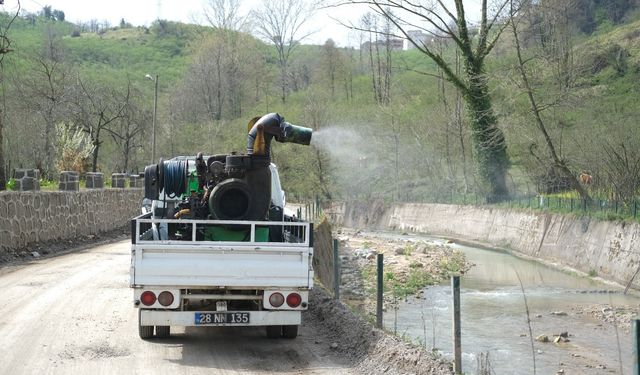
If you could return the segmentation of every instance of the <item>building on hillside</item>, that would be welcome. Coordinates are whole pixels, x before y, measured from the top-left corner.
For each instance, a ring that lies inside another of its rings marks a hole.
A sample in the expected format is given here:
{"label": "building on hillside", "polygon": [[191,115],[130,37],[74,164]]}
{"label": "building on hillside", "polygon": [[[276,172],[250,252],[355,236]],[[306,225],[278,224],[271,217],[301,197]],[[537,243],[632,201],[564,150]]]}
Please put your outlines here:
{"label": "building on hillside", "polygon": [[[407,36],[417,44],[419,45],[424,44],[426,45],[429,41],[430,35],[420,30],[411,30],[407,31]],[[408,50],[416,48],[414,44],[407,40],[407,47],[406,49]]]}
{"label": "building on hillside", "polygon": [[[360,47],[362,51],[363,50],[368,50],[372,49],[377,46],[378,49],[383,50],[386,48],[387,40],[379,40],[377,41],[369,42],[369,41],[362,43]],[[403,50],[404,44],[404,39],[396,38],[387,39],[391,50],[395,51],[399,51]]]}

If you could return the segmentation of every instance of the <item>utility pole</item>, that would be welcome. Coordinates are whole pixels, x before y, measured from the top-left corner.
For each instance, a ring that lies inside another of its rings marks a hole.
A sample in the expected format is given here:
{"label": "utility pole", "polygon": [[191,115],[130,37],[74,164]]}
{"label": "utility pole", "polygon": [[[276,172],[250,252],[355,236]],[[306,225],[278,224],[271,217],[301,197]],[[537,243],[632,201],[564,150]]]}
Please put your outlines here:
{"label": "utility pole", "polygon": [[149,74],[146,74],[144,78],[154,81],[155,86],[154,93],[153,116],[152,119],[152,157],[151,162],[154,163],[156,159],[156,126],[157,108],[158,86],[158,81],[159,75],[156,73],[155,78]]}

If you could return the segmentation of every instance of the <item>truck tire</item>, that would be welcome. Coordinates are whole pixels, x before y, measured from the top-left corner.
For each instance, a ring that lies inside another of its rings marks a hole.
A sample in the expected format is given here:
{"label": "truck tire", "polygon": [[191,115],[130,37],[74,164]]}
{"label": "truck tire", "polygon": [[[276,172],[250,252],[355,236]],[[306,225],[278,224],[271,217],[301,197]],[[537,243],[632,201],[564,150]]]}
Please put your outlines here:
{"label": "truck tire", "polygon": [[154,333],[154,326],[145,326],[141,325],[141,311],[139,308],[139,335],[141,339],[149,339],[153,337]]}
{"label": "truck tire", "polygon": [[155,327],[156,337],[159,338],[166,338],[170,337],[170,326],[157,326]]}
{"label": "truck tire", "polygon": [[280,325],[275,325],[273,326],[267,326],[266,329],[267,337],[271,339],[281,338],[282,334],[282,328],[284,328]]}
{"label": "truck tire", "polygon": [[286,325],[282,327],[282,336],[285,338],[289,339],[293,339],[297,337],[298,333],[298,325]]}

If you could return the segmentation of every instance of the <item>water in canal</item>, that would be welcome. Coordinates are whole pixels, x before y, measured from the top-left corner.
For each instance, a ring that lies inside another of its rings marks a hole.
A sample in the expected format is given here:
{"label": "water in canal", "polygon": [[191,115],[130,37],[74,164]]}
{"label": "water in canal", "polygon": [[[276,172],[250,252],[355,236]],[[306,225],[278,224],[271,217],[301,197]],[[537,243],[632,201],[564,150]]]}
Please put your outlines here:
{"label": "water in canal", "polygon": [[[529,307],[533,337],[546,333],[553,340],[553,335],[568,331],[570,342],[559,344],[534,342],[537,374],[555,374],[562,368],[565,374],[604,374],[621,372],[621,356],[623,373],[631,375],[631,335],[611,324],[602,323],[585,313],[579,313],[580,307],[603,303],[617,305],[639,304],[640,300],[637,296],[624,296],[618,288],[591,279],[556,270],[536,262],[521,259],[505,253],[459,245],[451,245],[463,251],[469,261],[476,265],[461,278],[461,296],[463,368],[465,374],[476,374],[478,353],[488,353],[494,374],[532,374],[534,364],[523,295],[516,273],[520,275]],[[450,359],[452,355],[452,298],[450,284],[426,288],[421,299],[411,298],[399,306],[396,318],[393,310],[386,311],[384,320],[385,328],[393,330],[395,324],[398,335],[404,335],[416,341],[426,341],[428,348],[434,347]],[[435,242],[439,240],[421,237],[412,238]],[[568,315],[554,315],[553,312],[564,312]]]}

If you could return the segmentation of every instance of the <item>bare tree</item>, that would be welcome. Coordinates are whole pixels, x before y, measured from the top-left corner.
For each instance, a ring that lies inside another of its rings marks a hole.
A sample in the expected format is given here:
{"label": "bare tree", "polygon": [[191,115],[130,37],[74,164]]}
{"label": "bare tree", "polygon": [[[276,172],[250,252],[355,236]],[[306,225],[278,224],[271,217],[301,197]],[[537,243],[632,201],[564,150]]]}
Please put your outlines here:
{"label": "bare tree", "polygon": [[63,61],[63,49],[60,39],[51,25],[46,25],[43,46],[39,54],[30,58],[31,68],[28,74],[14,77],[14,88],[20,101],[17,105],[22,107],[27,112],[34,112],[41,118],[38,131],[41,135],[42,146],[35,151],[35,167],[41,170],[43,177],[51,178],[54,171],[55,149],[54,145],[55,133],[55,127],[58,122],[65,119],[67,102],[69,68]]}
{"label": "bare tree", "polygon": [[614,196],[616,200],[620,200],[626,204],[632,203],[640,186],[640,153],[638,150],[637,140],[632,138],[631,140],[622,141],[617,145],[605,144],[604,149],[605,157],[603,161],[605,165],[605,170],[610,183],[612,184]]}
{"label": "bare tree", "polygon": [[[305,124],[311,126],[315,132],[327,127],[330,122],[328,107],[327,103],[319,98],[315,97],[309,97],[304,113],[305,119]],[[332,192],[329,166],[331,165],[327,156],[323,151],[316,147],[314,150],[314,158],[313,162],[315,169],[315,173],[317,177],[317,187],[323,199],[332,200]]]}
{"label": "bare tree", "polygon": [[216,29],[221,30],[226,30],[239,31],[245,28],[247,19],[247,15],[242,14],[240,10],[240,0],[207,0],[204,5],[203,14],[209,24]]}
{"label": "bare tree", "polygon": [[102,132],[112,126],[115,121],[123,117],[130,98],[131,91],[128,85],[124,94],[118,92],[111,88],[95,84],[88,84],[78,77],[75,96],[76,122],[90,137],[93,146],[92,163],[92,171],[96,173],[98,164],[99,152],[103,143]]}
{"label": "bare tree", "polygon": [[126,85],[129,98],[124,102],[125,106],[123,110],[122,116],[117,119],[111,127],[104,128],[111,136],[114,141],[119,147],[122,154],[122,163],[119,169],[123,172],[128,172],[133,167],[131,163],[137,149],[142,149],[142,136],[148,128],[145,125],[149,123],[150,116],[148,112],[144,111],[135,103],[134,98],[142,96],[140,92],[132,88],[130,79]]}
{"label": "bare tree", "polygon": [[3,134],[5,109],[4,93],[5,95],[4,86],[4,67],[3,63],[5,55],[12,52],[11,45],[12,41],[8,36],[9,29],[19,14],[21,7],[20,0],[17,0],[17,8],[15,14],[5,19],[3,16],[1,19],[3,24],[0,27],[0,82],[2,93],[2,101],[0,104],[0,191],[5,190],[6,186],[6,177],[4,153],[4,141]]}
{"label": "bare tree", "polygon": [[311,16],[313,12],[305,0],[264,0],[259,9],[253,12],[253,17],[256,22],[256,33],[261,37],[274,45],[277,51],[278,65],[280,72],[281,101],[285,104],[288,88],[289,64],[292,53],[300,43],[304,39],[312,33],[307,32],[303,32],[302,28],[305,23]]}
{"label": "bare tree", "polygon": [[390,103],[391,60],[391,51],[392,25],[388,19],[386,20],[373,13],[367,13],[361,19],[362,29],[367,30],[368,40],[363,45],[368,52],[371,78],[372,82],[374,98],[377,104],[386,105]]}
{"label": "bare tree", "polygon": [[[585,188],[581,185],[576,176],[570,169],[567,160],[564,159],[558,151],[555,143],[551,136],[546,123],[543,117],[543,113],[546,107],[540,105],[533,88],[530,79],[530,74],[526,67],[525,59],[523,56],[518,29],[517,10],[521,7],[512,0],[510,0],[510,12],[511,24],[518,64],[516,68],[519,73],[523,89],[528,99],[531,111],[538,129],[543,137],[553,168],[559,172],[570,185],[574,189],[580,194],[581,198],[589,202],[591,201],[591,197]],[[527,61],[532,61],[528,58]]]}

